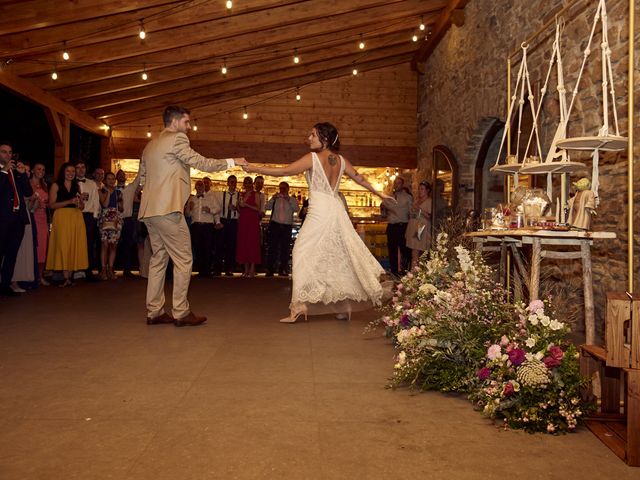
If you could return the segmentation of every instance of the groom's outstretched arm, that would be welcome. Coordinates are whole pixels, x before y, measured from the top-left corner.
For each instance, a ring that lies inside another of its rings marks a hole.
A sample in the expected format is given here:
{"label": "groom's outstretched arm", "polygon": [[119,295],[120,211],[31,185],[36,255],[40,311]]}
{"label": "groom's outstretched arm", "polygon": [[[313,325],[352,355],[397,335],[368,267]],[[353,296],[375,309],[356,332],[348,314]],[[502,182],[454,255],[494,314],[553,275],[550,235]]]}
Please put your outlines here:
{"label": "groom's outstretched arm", "polygon": [[178,159],[185,164],[202,171],[211,172],[219,171],[234,167],[236,165],[243,166],[248,162],[243,158],[235,158],[221,159],[207,158],[201,155],[190,147],[189,139],[185,133],[177,133],[173,148],[173,152]]}

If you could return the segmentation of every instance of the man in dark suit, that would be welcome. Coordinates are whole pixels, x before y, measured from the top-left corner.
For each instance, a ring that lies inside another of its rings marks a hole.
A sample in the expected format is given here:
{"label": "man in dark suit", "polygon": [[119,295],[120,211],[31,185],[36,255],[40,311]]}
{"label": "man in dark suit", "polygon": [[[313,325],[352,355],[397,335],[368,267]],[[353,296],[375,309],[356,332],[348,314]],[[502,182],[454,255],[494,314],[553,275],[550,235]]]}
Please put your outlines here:
{"label": "man in dark suit", "polygon": [[14,161],[11,143],[0,140],[0,268],[0,295],[11,296],[20,295],[9,288],[13,275],[17,254],[23,237],[25,226],[29,220],[24,198],[30,197],[33,193],[29,180],[25,172],[24,165]]}

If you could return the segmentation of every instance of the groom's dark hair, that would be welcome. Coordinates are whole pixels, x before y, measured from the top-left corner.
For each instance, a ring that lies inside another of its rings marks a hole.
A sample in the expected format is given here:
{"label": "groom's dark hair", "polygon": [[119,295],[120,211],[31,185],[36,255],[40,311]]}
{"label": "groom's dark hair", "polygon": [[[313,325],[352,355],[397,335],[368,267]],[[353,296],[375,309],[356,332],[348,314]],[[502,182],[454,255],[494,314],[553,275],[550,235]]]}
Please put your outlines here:
{"label": "groom's dark hair", "polygon": [[165,127],[169,126],[174,118],[179,119],[185,114],[189,115],[191,111],[183,107],[174,105],[171,105],[166,107],[163,113],[163,121]]}

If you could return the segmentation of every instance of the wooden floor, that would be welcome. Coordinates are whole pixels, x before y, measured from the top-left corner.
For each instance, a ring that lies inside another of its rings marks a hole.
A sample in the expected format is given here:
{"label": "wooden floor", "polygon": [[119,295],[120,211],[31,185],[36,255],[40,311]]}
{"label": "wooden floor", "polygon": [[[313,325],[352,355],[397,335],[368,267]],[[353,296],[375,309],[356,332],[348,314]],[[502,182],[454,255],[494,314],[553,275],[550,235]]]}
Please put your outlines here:
{"label": "wooden floor", "polygon": [[585,428],[566,436],[531,435],[496,428],[460,397],[384,389],[392,373],[394,351],[390,343],[379,335],[362,335],[363,328],[376,312],[359,313],[349,323],[329,317],[310,317],[309,322],[284,326],[276,321],[287,313],[290,280],[237,278],[193,279],[190,298],[195,312],[209,315],[209,322],[201,327],[177,329],[171,325],[147,326],[144,321],[144,279],[128,279],[63,289],[45,287],[18,298],[0,298],[0,479],[15,479],[375,479],[420,478],[437,479],[639,479],[640,470],[627,466]]}

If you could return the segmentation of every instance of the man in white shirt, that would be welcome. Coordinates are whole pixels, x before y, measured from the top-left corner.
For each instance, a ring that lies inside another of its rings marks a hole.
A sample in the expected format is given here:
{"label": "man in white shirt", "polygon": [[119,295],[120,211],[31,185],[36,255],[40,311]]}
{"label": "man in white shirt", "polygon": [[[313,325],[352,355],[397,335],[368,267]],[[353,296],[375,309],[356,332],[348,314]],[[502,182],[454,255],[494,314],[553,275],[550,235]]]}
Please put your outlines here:
{"label": "man in white shirt", "polygon": [[140,179],[137,175],[133,182],[125,186],[125,181],[126,177],[123,171],[119,170],[116,174],[117,183],[116,188],[120,190],[122,194],[123,204],[123,213],[122,211],[123,225],[120,238],[118,245],[118,252],[117,256],[119,265],[123,267],[123,276],[127,277],[132,276],[131,272],[133,265],[133,259],[137,256],[136,233],[136,220],[133,216],[133,205],[135,197],[140,192]]}
{"label": "man in white shirt", "polygon": [[187,214],[191,216],[192,220],[190,227],[192,245],[194,260],[194,271],[198,271],[198,276],[205,277],[211,277],[211,270],[214,234],[214,223],[216,223],[216,216],[219,222],[219,208],[212,195],[207,195],[205,192],[204,182],[199,180],[195,183],[196,195],[191,195],[187,205]]}
{"label": "man in white shirt", "polygon": [[[191,310],[187,297],[193,263],[190,236],[183,212],[189,197],[191,187],[190,168],[211,172],[248,164],[244,158],[215,159],[202,156],[192,149],[186,134],[191,128],[189,110],[179,106],[167,106],[163,114],[164,130],[147,144],[142,154],[139,173],[144,192],[141,199],[139,217],[147,227],[153,253],[150,262],[146,301],[147,313],[147,324],[152,325],[173,322],[176,327],[201,325],[207,317],[195,315]],[[173,262],[173,288],[172,317],[165,312],[164,283],[169,257]]]}
{"label": "man in white shirt", "polygon": [[289,272],[289,262],[293,220],[294,213],[299,211],[299,206],[295,197],[289,196],[289,186],[287,182],[281,182],[279,185],[279,193],[273,196],[266,204],[266,210],[271,210],[271,219],[269,225],[268,252],[268,264],[266,276],[272,276],[276,270],[276,265],[278,265],[278,274],[281,276],[288,276]]}
{"label": "man in white shirt", "polygon": [[403,276],[409,267],[411,259],[411,251],[406,245],[405,235],[408,224],[410,210],[412,203],[412,196],[404,190],[404,179],[398,176],[394,181],[393,188],[393,194],[396,202],[385,200],[382,205],[387,209],[387,240],[391,273],[395,276]]}
{"label": "man in white shirt", "polygon": [[227,180],[227,190],[218,193],[218,200],[220,207],[220,221],[217,225],[218,230],[217,234],[214,275],[219,275],[224,271],[225,276],[233,276],[233,272],[235,264],[235,260],[237,237],[238,209],[238,204],[239,192],[236,190],[237,186],[237,179],[235,175],[230,175]]}
{"label": "man in white shirt", "polygon": [[88,282],[97,280],[92,271],[100,268],[100,250],[101,246],[99,230],[98,229],[97,220],[101,212],[101,207],[98,192],[98,188],[96,184],[93,180],[86,178],[86,164],[81,160],[75,163],[76,175],[79,189],[83,197],[84,204],[84,208],[82,212],[86,231],[89,266],[85,273],[85,277]]}

